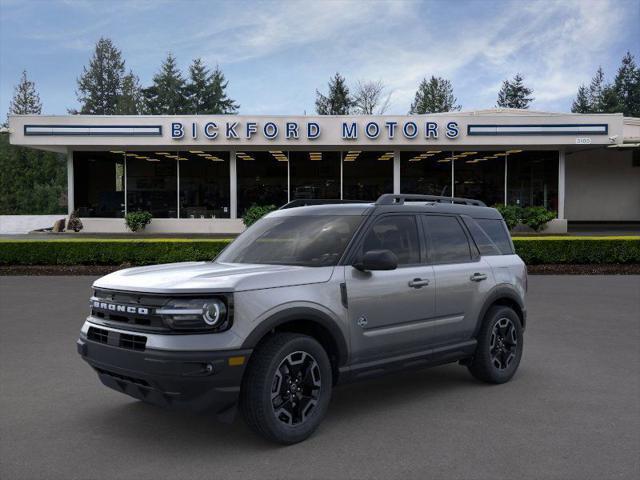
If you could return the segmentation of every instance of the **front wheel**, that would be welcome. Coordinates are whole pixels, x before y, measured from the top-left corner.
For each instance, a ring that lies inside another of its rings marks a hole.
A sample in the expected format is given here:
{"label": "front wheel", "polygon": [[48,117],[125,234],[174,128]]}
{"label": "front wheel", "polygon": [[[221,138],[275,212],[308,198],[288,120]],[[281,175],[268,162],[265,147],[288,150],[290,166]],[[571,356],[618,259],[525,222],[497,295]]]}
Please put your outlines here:
{"label": "front wheel", "polygon": [[477,339],[477,345],[475,355],[468,367],[471,374],[476,378],[484,382],[498,384],[507,382],[513,377],[519,365],[523,350],[523,334],[520,319],[513,309],[503,306],[494,306],[487,313]]}
{"label": "front wheel", "polygon": [[260,344],[252,356],[243,380],[241,395],[241,408],[246,421],[252,429],[269,440],[284,444],[291,444],[299,442],[310,436],[321,422],[328,408],[332,387],[332,371],[327,353],[317,341],[309,336],[291,333],[279,333],[271,336]]}

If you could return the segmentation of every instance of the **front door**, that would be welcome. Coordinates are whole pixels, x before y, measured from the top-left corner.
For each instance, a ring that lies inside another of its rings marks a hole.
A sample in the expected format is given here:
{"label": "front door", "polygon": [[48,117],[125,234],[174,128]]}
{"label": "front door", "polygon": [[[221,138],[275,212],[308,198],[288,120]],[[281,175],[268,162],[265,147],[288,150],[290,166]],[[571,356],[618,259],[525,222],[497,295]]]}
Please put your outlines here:
{"label": "front door", "polygon": [[414,215],[391,214],[380,217],[370,226],[358,248],[357,259],[368,250],[386,249],[392,251],[398,258],[398,268],[394,270],[362,272],[350,266],[345,270],[353,361],[360,362],[419,349],[427,345],[428,321],[434,316],[435,298],[434,267],[424,264],[417,220]]}

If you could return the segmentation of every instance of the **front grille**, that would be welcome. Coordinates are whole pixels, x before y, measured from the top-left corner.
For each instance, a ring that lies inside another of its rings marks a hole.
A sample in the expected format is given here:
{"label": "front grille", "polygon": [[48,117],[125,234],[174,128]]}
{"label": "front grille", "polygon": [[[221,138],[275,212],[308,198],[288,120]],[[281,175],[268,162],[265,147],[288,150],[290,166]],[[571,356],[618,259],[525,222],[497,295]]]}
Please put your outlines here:
{"label": "front grille", "polygon": [[161,315],[155,315],[155,310],[165,305],[169,299],[157,296],[102,290],[97,289],[90,302],[92,316],[118,328],[124,328],[137,329],[145,331],[171,331],[163,322]]}
{"label": "front grille", "polygon": [[146,345],[147,337],[140,335],[127,334],[90,326],[87,333],[87,339],[99,343],[111,345],[126,349],[140,351],[145,351]]}
{"label": "front grille", "polygon": [[107,370],[101,369],[103,368],[94,367],[97,372],[101,374],[109,376],[115,379],[124,381],[136,384],[145,387],[149,387],[149,383],[145,380],[127,376],[123,375]]}

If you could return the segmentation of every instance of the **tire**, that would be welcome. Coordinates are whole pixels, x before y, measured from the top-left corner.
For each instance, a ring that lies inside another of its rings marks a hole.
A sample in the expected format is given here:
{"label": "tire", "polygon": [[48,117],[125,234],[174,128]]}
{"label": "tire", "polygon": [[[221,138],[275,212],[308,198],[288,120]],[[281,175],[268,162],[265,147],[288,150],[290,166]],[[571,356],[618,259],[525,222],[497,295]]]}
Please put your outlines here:
{"label": "tire", "polygon": [[263,437],[273,442],[289,445],[305,440],[314,432],[321,422],[327,411],[332,391],[332,369],[327,353],[315,339],[305,335],[290,333],[278,333],[269,337],[258,346],[252,355],[243,379],[240,398],[240,406],[244,417],[250,428]]}
{"label": "tire", "polygon": [[499,384],[509,381],[515,373],[521,360],[523,349],[523,334],[520,319],[514,310],[505,306],[494,306],[486,314],[481,328],[477,338],[477,345],[475,354],[468,367],[471,374],[477,379],[488,383]]}

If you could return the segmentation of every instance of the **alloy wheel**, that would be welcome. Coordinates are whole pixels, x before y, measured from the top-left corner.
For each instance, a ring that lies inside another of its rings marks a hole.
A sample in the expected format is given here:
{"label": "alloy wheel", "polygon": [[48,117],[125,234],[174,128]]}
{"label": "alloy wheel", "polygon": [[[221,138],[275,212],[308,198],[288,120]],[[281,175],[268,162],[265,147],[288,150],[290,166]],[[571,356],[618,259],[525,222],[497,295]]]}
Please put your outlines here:
{"label": "alloy wheel", "polygon": [[495,324],[492,330],[490,345],[491,362],[498,370],[504,370],[509,367],[516,356],[518,345],[518,337],[516,328],[512,320],[503,316]]}

